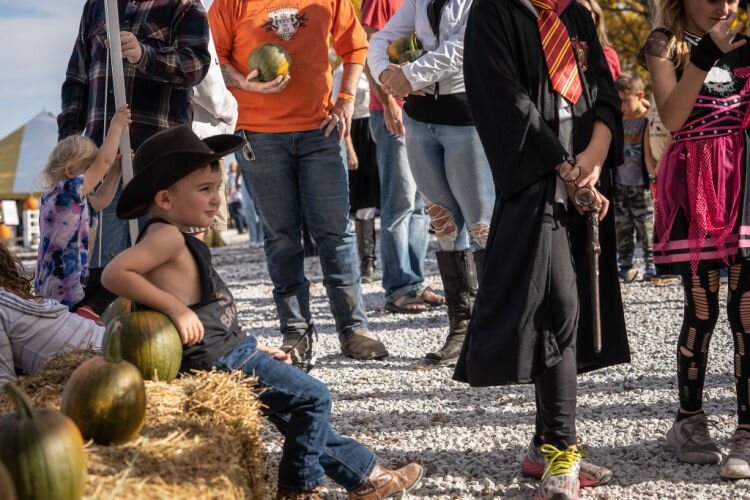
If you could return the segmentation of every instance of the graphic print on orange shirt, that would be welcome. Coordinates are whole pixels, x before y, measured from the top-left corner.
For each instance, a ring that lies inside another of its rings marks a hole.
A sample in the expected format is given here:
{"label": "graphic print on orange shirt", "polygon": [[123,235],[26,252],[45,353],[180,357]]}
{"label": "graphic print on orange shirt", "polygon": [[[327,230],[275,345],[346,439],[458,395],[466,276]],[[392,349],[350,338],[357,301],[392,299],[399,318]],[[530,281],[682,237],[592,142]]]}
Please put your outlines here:
{"label": "graphic print on orange shirt", "polygon": [[266,32],[273,31],[284,41],[288,41],[293,38],[298,28],[305,27],[308,20],[306,14],[299,14],[299,4],[287,4],[278,4],[273,6],[268,9],[268,19],[264,20],[263,26]]}

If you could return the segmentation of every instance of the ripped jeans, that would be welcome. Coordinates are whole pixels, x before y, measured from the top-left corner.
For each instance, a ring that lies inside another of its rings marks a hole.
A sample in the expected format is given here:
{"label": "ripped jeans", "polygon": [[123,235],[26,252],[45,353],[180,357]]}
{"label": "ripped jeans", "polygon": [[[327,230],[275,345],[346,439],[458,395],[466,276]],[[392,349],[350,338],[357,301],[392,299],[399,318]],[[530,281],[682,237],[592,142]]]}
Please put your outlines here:
{"label": "ripped jeans", "polygon": [[460,251],[468,249],[470,245],[476,250],[485,247],[495,200],[495,190],[489,164],[475,127],[432,124],[416,121],[404,114],[404,124],[406,128],[406,141],[409,163],[418,189],[422,194],[431,218],[431,223],[443,251]]}

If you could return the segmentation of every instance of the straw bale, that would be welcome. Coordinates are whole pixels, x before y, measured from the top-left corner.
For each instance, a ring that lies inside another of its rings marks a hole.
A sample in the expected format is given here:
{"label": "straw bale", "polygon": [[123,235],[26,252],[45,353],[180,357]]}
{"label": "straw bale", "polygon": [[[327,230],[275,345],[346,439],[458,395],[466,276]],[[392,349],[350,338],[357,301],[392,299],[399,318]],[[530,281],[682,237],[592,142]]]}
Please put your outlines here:
{"label": "straw bale", "polygon": [[[171,383],[146,381],[147,403],[145,423],[139,438],[120,446],[101,446],[91,442],[86,445],[88,465],[87,497],[97,499],[125,498],[130,499],[197,499],[268,498],[265,451],[261,438],[262,420],[259,401],[254,391],[255,381],[244,376],[239,372],[196,372],[180,377]],[[85,360],[95,355],[92,351],[76,350],[51,360],[33,375],[20,377],[18,382],[37,406],[59,408],[63,386],[74,369]],[[6,414],[14,410],[4,393],[0,398],[0,414]]]}

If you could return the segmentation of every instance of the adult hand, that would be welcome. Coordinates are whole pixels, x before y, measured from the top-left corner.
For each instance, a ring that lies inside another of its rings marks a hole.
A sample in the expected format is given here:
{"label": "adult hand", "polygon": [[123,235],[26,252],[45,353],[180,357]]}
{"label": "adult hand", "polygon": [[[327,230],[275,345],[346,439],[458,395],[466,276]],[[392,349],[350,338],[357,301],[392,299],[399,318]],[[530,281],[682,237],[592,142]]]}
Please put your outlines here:
{"label": "adult hand", "polygon": [[740,47],[746,43],[746,39],[741,39],[733,41],[735,37],[745,25],[739,21],[732,29],[732,25],[738,17],[738,13],[736,11],[725,19],[717,22],[709,31],[711,38],[716,45],[724,54]]}
{"label": "adult hand", "polygon": [[338,141],[341,142],[345,137],[349,136],[352,116],[354,107],[353,102],[339,98],[327,117],[323,119],[319,125],[319,129],[325,128],[324,136],[328,137],[336,126],[339,125],[338,134]]}
{"label": "adult hand", "polygon": [[257,77],[259,73],[258,69],[254,69],[246,76],[245,80],[241,82],[241,88],[246,91],[260,93],[264,94],[277,93],[282,91],[289,85],[291,78],[290,76],[284,76],[280,75],[275,79],[269,82],[263,82],[251,81],[252,79]]}
{"label": "adult hand", "polygon": [[384,91],[396,98],[401,98],[413,92],[411,85],[403,72],[402,66],[391,64],[381,75],[381,82]]}
{"label": "adult hand", "polygon": [[201,342],[204,336],[204,328],[202,323],[194,311],[182,304],[176,311],[168,313],[168,315],[175,325],[181,337],[183,344],[191,346]]}
{"label": "adult hand", "polygon": [[143,49],[137,37],[132,32],[121,31],[120,33],[122,56],[132,64],[136,64],[141,60],[143,53]]}
{"label": "adult hand", "polygon": [[387,130],[392,134],[398,137],[405,137],[405,128],[403,124],[402,108],[395,99],[389,99],[387,103],[384,106],[384,119]]}

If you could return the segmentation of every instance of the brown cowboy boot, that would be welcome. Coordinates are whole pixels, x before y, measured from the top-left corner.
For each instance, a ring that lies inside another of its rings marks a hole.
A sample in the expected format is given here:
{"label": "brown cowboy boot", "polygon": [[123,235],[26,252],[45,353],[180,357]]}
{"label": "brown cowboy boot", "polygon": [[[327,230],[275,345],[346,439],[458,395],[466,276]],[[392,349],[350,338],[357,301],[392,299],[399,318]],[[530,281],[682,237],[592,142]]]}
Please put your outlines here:
{"label": "brown cowboy boot", "polygon": [[411,463],[397,470],[390,470],[380,465],[376,465],[372,473],[362,487],[355,491],[349,493],[349,500],[378,500],[393,497],[401,498],[406,493],[412,490],[419,482],[423,473],[423,469],[421,465],[415,463]]}

